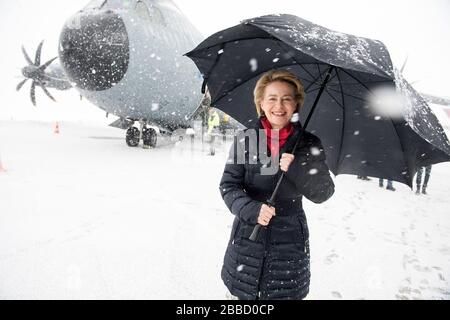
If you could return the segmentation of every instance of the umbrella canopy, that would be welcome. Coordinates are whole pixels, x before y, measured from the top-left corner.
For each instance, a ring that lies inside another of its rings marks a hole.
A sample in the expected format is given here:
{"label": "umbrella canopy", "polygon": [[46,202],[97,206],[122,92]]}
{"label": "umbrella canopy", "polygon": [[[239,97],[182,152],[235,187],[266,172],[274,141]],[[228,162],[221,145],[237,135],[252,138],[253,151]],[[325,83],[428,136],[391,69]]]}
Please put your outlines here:
{"label": "umbrella canopy", "polygon": [[[292,15],[267,15],[244,21],[238,25],[221,31],[209,37],[186,55],[194,61],[204,78],[203,90],[206,84],[211,96],[211,105],[224,111],[248,128],[257,117],[253,101],[253,91],[257,81],[264,72],[274,69],[287,69],[303,81],[306,93],[305,103],[300,116],[301,120],[307,117],[327,73],[331,68],[331,76],[306,129],[322,139],[330,170],[335,174],[353,174],[388,178],[412,186],[412,179],[418,167],[450,160],[450,144],[440,124],[422,97],[407,83],[393,66],[387,49],[382,42],[333,31]],[[402,116],[396,118],[379,113],[370,107],[369,99],[379,87],[395,89],[407,98],[402,107]]]}

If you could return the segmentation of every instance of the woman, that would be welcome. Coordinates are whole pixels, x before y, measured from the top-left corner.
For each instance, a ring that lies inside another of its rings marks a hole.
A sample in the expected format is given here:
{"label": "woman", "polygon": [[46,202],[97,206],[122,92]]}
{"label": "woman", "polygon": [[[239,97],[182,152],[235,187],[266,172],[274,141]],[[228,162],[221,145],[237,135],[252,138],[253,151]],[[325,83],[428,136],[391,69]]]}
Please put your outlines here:
{"label": "woman", "polygon": [[[290,153],[301,130],[299,122],[291,123],[292,116],[302,108],[305,93],[300,80],[290,72],[282,70],[267,72],[258,80],[254,92],[254,100],[259,117],[253,129],[257,137],[262,134],[267,136],[267,147],[262,148],[264,155],[254,151],[262,149],[253,147],[253,155],[250,146],[252,142],[245,139],[236,139],[226,165],[220,185],[221,194],[227,206],[235,216],[230,239],[225,255],[221,276],[230,293],[240,299],[302,299],[309,293],[310,269],[307,219],[302,208],[302,195],[317,204],[329,199],[334,192],[334,185],[325,162],[325,156],[320,139],[305,130],[294,155]],[[286,173],[273,207],[264,203],[270,198],[282,169]],[[263,174],[261,170],[268,165],[260,162],[267,155],[273,162],[278,163],[280,169],[274,174]],[[263,226],[256,241],[249,240],[249,236],[257,222]],[[278,144],[269,137],[277,136],[274,130],[278,132],[279,140]],[[244,161],[239,161],[239,154],[245,154]]]}

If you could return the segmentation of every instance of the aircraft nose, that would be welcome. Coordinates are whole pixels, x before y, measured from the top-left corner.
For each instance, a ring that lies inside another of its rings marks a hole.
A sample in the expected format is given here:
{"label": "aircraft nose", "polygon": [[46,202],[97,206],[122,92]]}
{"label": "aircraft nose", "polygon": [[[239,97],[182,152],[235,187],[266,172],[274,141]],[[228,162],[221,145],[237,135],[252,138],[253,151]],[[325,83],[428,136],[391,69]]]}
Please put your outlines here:
{"label": "aircraft nose", "polygon": [[125,25],[121,17],[117,14],[110,10],[106,11],[93,10],[85,12],[82,11],[70,18],[66,23],[60,36],[59,55],[61,63],[66,72],[70,81],[75,83],[79,88],[92,91],[99,91],[109,89],[119,82],[124,76],[128,68],[129,60],[129,40]]}

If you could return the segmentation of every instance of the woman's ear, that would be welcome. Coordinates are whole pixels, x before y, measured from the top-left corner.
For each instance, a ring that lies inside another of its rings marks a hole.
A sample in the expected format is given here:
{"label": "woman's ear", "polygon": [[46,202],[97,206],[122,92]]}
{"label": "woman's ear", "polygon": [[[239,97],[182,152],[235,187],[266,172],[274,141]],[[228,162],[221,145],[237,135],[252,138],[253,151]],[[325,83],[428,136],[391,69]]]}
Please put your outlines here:
{"label": "woman's ear", "polygon": [[260,99],[259,101],[258,99],[258,103],[257,101],[259,108],[258,107],[259,112],[259,116],[263,116],[265,115],[264,111],[262,107],[262,99]]}

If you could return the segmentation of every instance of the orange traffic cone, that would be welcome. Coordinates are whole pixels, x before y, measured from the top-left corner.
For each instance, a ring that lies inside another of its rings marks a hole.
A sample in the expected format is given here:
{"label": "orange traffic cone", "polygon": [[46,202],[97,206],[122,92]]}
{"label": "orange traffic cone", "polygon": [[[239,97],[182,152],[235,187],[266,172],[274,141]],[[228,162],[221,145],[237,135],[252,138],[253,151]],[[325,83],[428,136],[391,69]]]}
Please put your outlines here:
{"label": "orange traffic cone", "polygon": [[54,131],[55,134],[59,134],[60,133],[59,129],[59,125],[58,122],[55,122]]}

